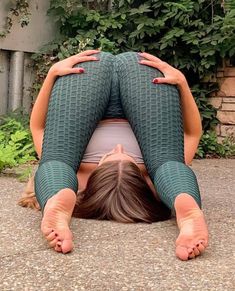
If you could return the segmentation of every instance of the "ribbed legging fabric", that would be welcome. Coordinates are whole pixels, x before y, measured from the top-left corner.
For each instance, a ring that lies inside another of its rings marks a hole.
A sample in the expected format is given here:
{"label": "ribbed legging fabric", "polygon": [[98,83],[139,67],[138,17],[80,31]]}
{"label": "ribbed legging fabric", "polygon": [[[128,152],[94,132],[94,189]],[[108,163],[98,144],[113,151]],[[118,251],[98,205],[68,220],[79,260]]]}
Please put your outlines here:
{"label": "ribbed legging fabric", "polygon": [[184,164],[184,151],[183,130],[180,103],[180,97],[175,86],[164,84],[153,84],[151,79],[163,75],[156,69],[138,64],[139,55],[132,52],[125,53],[115,56],[111,54],[101,52],[99,56],[99,62],[88,62],[78,65],[86,70],[84,74],[72,74],[58,78],[53,88],[49,104],[43,143],[42,157],[35,178],[35,192],[40,205],[43,210],[48,199],[64,188],[69,188],[77,192],[78,184],[76,173],[78,169],[89,140],[99,121],[104,118],[115,118],[126,117],[130,123],[140,146],[147,169],[161,199],[169,208],[173,209],[175,197],[181,193],[189,193],[201,207],[200,194],[196,177],[192,170]]}

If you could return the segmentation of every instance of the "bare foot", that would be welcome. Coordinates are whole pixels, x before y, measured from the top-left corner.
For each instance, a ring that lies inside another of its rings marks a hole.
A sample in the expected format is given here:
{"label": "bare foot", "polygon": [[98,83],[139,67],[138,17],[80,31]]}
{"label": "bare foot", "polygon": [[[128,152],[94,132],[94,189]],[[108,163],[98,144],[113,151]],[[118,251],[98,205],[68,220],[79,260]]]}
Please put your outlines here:
{"label": "bare foot", "polygon": [[48,242],[50,247],[54,248],[58,252],[67,253],[72,251],[73,247],[72,234],[69,228],[69,226],[72,214],[76,201],[76,194],[70,189],[65,188],[58,192],[58,193],[48,200],[44,209],[44,213],[41,225],[41,230]]}
{"label": "bare foot", "polygon": [[182,260],[186,260],[194,258],[202,253],[208,245],[208,232],[206,223],[204,217],[203,213],[199,207],[194,199],[190,195],[183,193],[178,195],[176,199],[174,204],[176,212],[177,223],[180,231],[180,233],[176,241],[176,256]]}

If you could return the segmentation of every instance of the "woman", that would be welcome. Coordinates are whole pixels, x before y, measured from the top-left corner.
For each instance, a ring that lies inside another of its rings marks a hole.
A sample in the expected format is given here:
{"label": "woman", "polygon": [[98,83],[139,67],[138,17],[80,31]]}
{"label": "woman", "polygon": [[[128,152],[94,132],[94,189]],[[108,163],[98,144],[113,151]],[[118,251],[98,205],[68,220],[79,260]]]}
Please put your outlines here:
{"label": "woman", "polygon": [[[122,222],[133,222],[138,221],[149,222],[169,219],[170,209],[175,211],[180,234],[176,241],[176,254],[182,261],[200,255],[208,245],[208,233],[203,214],[200,208],[200,195],[195,175],[187,165],[191,163],[201,135],[201,125],[199,113],[185,78],[181,72],[148,53],[126,53],[115,56],[92,49],[66,59],[53,65],[49,71],[33,108],[30,125],[36,150],[41,160],[35,178],[36,195],[43,212],[41,229],[50,246],[59,252],[66,253],[73,249],[72,236],[69,225],[73,210],[78,217],[118,220]],[[182,108],[183,123],[181,119],[180,104]],[[78,201],[76,208],[77,192],[79,188]],[[82,67],[77,66],[82,63]]]}

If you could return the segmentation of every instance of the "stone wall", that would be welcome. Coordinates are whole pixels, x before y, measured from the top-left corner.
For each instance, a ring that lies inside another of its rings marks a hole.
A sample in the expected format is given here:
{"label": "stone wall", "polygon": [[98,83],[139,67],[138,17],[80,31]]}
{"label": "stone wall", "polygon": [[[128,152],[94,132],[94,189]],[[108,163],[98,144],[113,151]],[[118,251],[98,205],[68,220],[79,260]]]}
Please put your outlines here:
{"label": "stone wall", "polygon": [[216,130],[219,140],[221,140],[225,137],[231,135],[235,136],[235,67],[227,66],[226,67],[226,63],[223,67],[218,69],[217,74],[217,82],[218,80],[220,90],[212,95],[210,99],[210,103],[218,110],[217,117],[221,123],[217,125]]}

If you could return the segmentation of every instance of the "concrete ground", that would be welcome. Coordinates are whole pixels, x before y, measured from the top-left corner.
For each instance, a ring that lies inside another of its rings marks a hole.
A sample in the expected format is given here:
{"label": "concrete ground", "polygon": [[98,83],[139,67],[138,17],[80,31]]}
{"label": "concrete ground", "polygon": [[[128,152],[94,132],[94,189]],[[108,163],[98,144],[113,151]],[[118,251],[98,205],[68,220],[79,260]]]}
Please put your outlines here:
{"label": "concrete ground", "polygon": [[196,259],[185,262],[178,260],[174,253],[174,242],[177,236],[177,228],[174,220],[149,225],[145,224],[132,224],[128,225],[111,222],[72,219],[72,224],[75,240],[75,250],[68,255],[59,254],[48,248],[39,231],[41,213],[15,205],[25,185],[15,178],[4,175],[0,176],[0,290],[58,290],[101,290],[137,290],[154,290],[159,291],[172,290],[235,291],[235,264],[234,251],[235,239],[234,228],[235,160],[194,160],[193,168],[198,178],[202,196],[203,206],[210,232],[210,244],[206,253]]}

